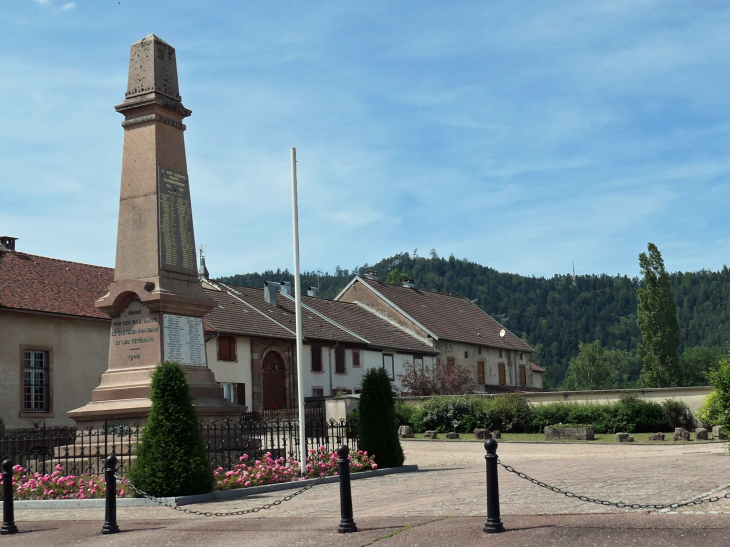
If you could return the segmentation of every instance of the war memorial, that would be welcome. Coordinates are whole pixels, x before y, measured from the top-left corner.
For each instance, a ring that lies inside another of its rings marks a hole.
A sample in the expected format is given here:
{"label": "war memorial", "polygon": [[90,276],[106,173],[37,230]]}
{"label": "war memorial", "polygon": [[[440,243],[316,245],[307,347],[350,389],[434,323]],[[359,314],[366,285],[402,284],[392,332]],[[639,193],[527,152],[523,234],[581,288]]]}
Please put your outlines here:
{"label": "war memorial", "polygon": [[193,113],[183,105],[178,82],[175,49],[155,35],[150,35],[131,46],[127,89],[124,101],[114,108],[123,116],[124,140],[114,281],[106,294],[94,304],[112,318],[108,367],[88,404],[67,414],[81,426],[98,425],[105,419],[120,423],[142,422],[150,409],[149,390],[152,370],[163,360],[176,361],[185,367],[198,416],[204,420],[240,414],[245,407],[228,402],[207,365],[202,317],[216,305],[200,287],[197,272],[192,208],[185,150],[183,120]]}
{"label": "war memorial", "polygon": [[[485,455],[482,443],[403,438],[406,463],[420,466],[417,472],[353,481],[351,506],[358,522],[357,534],[337,535],[342,486],[325,483],[293,502],[276,488],[258,490],[250,496],[188,500],[175,511],[144,499],[128,499],[112,512],[117,533],[100,539],[100,522],[110,518],[108,495],[106,508],[90,499],[30,501],[3,504],[3,545],[137,545],[160,544],[203,545],[374,545],[594,545],[726,545],[730,504],[730,461],[725,444],[644,445],[637,443],[592,444],[499,442],[499,457],[522,470],[497,465],[496,440],[487,440],[487,489],[490,501],[485,500]],[[105,420],[125,425],[144,422],[150,407],[150,374],[161,361],[178,361],[186,371],[197,413],[204,422],[240,413],[245,408],[228,402],[206,363],[203,317],[215,304],[202,290],[197,276],[191,196],[185,153],[183,120],[192,113],[181,104],[174,48],[152,34],[131,46],[127,93],[116,110],[123,115],[124,142],[114,282],[95,305],[112,319],[108,366],[89,403],[68,413],[81,429],[98,430]],[[5,501],[13,492],[12,481],[4,480]],[[631,498],[636,504],[600,502]],[[12,477],[12,469],[3,465],[4,477]],[[114,469],[107,468],[107,480],[114,478]],[[264,519],[258,508],[270,509]],[[531,476],[553,481],[551,486]]]}

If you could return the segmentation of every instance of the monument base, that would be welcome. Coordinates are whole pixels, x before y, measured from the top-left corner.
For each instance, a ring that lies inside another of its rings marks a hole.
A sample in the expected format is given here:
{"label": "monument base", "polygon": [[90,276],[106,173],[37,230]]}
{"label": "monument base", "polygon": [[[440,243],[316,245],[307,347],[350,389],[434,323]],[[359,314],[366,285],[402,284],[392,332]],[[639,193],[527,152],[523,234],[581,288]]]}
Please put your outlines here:
{"label": "monument base", "polygon": [[[146,423],[152,403],[150,398],[141,398],[116,400],[92,401],[80,408],[67,412],[67,416],[75,420],[79,429],[99,429],[103,427],[105,420],[110,424],[126,424],[130,426],[137,424],[141,426]],[[229,402],[228,400],[216,397],[201,397],[192,399],[199,420],[206,422],[216,420],[220,421],[227,418],[236,419],[247,410],[247,406]]]}

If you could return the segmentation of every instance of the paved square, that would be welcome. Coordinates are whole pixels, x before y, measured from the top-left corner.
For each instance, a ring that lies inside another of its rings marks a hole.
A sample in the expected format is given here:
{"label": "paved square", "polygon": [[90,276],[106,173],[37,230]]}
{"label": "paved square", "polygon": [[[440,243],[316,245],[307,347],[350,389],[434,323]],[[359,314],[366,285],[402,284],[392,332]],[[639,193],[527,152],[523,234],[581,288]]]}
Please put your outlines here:
{"label": "paved square", "polygon": [[[184,538],[207,537],[225,546],[224,531],[258,531],[259,545],[277,544],[326,545],[367,545],[379,538],[392,535],[382,544],[405,545],[400,535],[415,534],[410,528],[447,530],[456,517],[476,529],[474,538],[483,537],[480,531],[486,514],[484,449],[481,442],[443,442],[403,441],[408,464],[419,464],[420,472],[359,480],[352,483],[355,518],[363,532],[353,536],[333,535],[339,521],[338,484],[321,485],[285,504],[253,515],[216,519],[194,516],[164,508],[118,508],[119,527],[128,531],[115,538],[99,538],[98,533],[104,518],[102,509],[67,510],[17,510],[17,525],[45,543],[49,527],[80,543],[93,538],[101,545],[122,545],[134,533],[156,545],[176,544]],[[730,490],[730,457],[725,444],[643,445],[500,443],[498,453],[502,461],[542,481],[579,494],[614,501],[649,503],[669,503],[693,499],[714,491],[721,496]],[[513,536],[519,529],[524,545],[532,541],[525,519],[550,518],[534,528],[544,535],[547,525],[557,537],[580,538],[574,519],[593,515],[594,523],[633,522],[643,530],[637,515],[620,509],[581,502],[538,487],[500,468],[500,502],[506,525],[512,523]],[[712,519],[719,538],[730,529],[730,516],[709,513],[730,513],[730,499],[680,511],[691,515],[673,515],[656,512],[648,527],[673,522],[680,528],[701,518]],[[189,509],[223,512],[249,508],[283,497],[287,493],[277,492],[233,501],[193,506]],[[25,534],[25,546],[33,538]],[[11,540],[21,542],[23,533]],[[663,533],[655,537],[668,541]],[[570,516],[561,521],[556,515]],[[217,538],[207,534],[224,534]]]}

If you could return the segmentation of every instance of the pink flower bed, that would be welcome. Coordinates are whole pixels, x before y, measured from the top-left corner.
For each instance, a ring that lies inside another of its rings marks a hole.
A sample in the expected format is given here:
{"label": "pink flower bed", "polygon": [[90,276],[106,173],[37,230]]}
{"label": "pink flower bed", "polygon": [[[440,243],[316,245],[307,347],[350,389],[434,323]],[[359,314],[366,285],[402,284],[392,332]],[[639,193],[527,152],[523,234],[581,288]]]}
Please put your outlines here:
{"label": "pink flower bed", "polygon": [[[214,472],[215,478],[214,491],[226,490],[286,482],[297,481],[316,477],[337,475],[337,463],[338,457],[336,453],[329,452],[322,446],[317,449],[311,449],[310,454],[307,458],[307,477],[301,477],[299,462],[292,458],[274,460],[269,452],[264,455],[262,460],[251,461],[247,455],[243,455],[240,459],[239,464],[229,471],[225,471],[220,467]],[[360,451],[349,456],[351,472],[356,472],[377,469],[372,457],[368,456],[367,452]]]}
{"label": "pink flower bed", "polygon": [[[323,445],[317,449],[311,449],[307,458],[306,477],[301,477],[299,462],[292,458],[274,460],[268,451],[261,460],[251,461],[247,455],[241,457],[238,465],[229,471],[225,471],[220,467],[214,471],[215,480],[214,491],[226,490],[301,480],[326,476],[334,476],[338,474],[337,453],[328,452]],[[17,464],[14,468],[13,485],[19,500],[84,499],[104,498],[106,494],[105,479],[93,475],[62,476],[62,466],[58,465],[52,474],[31,473]],[[373,456],[369,456],[367,452],[359,451],[349,456],[351,473],[377,469]],[[127,480],[122,478],[117,485],[117,497],[122,498],[128,496]],[[0,501],[2,498],[2,491],[0,487]]]}
{"label": "pink flower bed", "polygon": [[[58,464],[52,474],[31,473],[17,464],[13,469],[13,485],[19,500],[83,499],[105,498],[106,492],[105,480],[93,475],[63,476],[61,472],[62,466]],[[127,493],[125,487],[127,481],[123,479],[117,483],[117,497],[125,497]],[[0,488],[0,499],[2,499],[2,492]],[[2,478],[0,478],[0,484],[2,484]]]}

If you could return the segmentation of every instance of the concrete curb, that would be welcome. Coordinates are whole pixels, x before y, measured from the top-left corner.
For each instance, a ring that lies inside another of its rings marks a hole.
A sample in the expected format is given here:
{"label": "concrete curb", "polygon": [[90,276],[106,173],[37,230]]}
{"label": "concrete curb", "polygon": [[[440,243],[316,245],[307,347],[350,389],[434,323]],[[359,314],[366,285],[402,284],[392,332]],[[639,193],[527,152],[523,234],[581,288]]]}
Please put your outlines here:
{"label": "concrete curb", "polygon": [[[217,502],[238,499],[273,492],[301,488],[313,482],[317,479],[308,479],[303,481],[290,482],[230,490],[197,495],[179,497],[159,498],[170,505],[180,506],[211,502]],[[105,508],[105,499],[89,499],[85,500],[15,500],[13,504],[15,510],[32,509],[72,509]],[[414,472],[418,471],[418,465],[403,465],[405,466],[352,473],[351,481],[394,474]],[[160,507],[160,504],[144,498],[117,498],[117,508],[130,507]],[[333,483],[339,481],[339,477],[333,476],[325,479],[322,483]]]}

